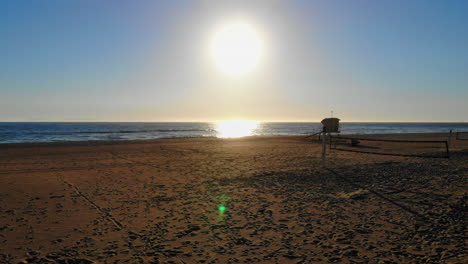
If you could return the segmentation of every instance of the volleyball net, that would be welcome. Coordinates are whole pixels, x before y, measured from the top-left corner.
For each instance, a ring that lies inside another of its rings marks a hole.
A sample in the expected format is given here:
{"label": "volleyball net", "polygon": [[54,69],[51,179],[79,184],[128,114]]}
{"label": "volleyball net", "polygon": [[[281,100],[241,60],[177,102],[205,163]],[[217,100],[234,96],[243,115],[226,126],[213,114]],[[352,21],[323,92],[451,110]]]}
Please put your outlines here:
{"label": "volleyball net", "polygon": [[440,140],[404,140],[388,139],[374,138],[354,137],[330,136],[328,141],[330,150],[345,151],[359,153],[395,156],[411,157],[434,158],[450,158],[448,141]]}
{"label": "volleyball net", "polygon": [[456,135],[456,140],[468,140],[468,132],[457,132]]}

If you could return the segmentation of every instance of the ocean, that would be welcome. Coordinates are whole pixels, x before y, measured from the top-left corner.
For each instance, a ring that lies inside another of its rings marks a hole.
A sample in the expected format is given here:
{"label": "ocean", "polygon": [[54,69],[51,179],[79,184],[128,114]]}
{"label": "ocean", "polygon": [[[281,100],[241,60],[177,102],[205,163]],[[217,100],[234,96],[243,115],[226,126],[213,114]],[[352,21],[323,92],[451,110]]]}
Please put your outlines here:
{"label": "ocean", "polygon": [[[320,131],[322,125],[318,122],[298,123],[274,123],[266,122],[254,123],[250,122],[224,123],[181,123],[141,122],[135,123],[125,122],[111,123],[113,122],[58,123],[42,122],[38,123],[20,122],[0,122],[0,143],[45,142],[86,141],[115,140],[137,140],[167,138],[204,137],[227,137],[250,136],[297,135],[307,135]],[[458,131],[468,131],[468,123],[371,123],[359,122],[347,123],[340,123],[341,134],[374,134],[397,133],[420,133]]]}

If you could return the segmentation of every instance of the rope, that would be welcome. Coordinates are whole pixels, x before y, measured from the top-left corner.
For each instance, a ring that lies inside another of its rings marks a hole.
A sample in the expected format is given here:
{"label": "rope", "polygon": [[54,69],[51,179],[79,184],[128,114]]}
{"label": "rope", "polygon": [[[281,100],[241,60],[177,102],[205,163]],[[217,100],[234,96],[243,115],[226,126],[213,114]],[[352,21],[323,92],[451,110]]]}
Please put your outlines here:
{"label": "rope", "polygon": [[308,138],[316,135],[320,135],[318,134],[322,133],[322,131],[318,131],[318,132],[313,133],[315,132],[309,132],[314,134],[311,134],[304,137]]}

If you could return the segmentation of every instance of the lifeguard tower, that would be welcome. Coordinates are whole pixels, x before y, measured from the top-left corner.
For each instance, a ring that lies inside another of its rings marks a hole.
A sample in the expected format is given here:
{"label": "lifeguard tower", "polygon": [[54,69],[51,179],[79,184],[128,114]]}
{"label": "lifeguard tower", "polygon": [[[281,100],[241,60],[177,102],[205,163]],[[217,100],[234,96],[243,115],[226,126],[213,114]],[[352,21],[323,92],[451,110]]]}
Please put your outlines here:
{"label": "lifeguard tower", "polygon": [[321,122],[323,126],[323,130],[322,132],[330,134],[331,133],[340,133],[339,128],[339,123],[340,119],[338,118],[326,118],[321,121]]}
{"label": "lifeguard tower", "polygon": [[339,123],[340,119],[339,118],[335,118],[331,117],[333,118],[326,118],[321,121],[323,128],[321,133],[322,141],[322,162],[324,167],[326,164],[325,155],[326,157],[326,137],[328,134],[330,145],[331,143],[331,133],[340,133],[339,128]]}

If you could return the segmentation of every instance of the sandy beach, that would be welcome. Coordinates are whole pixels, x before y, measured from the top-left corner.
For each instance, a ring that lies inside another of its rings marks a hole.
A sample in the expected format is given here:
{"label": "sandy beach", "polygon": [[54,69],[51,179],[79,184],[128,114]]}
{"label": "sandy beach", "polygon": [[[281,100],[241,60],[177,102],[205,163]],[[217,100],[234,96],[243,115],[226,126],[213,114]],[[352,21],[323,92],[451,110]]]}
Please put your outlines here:
{"label": "sandy beach", "polygon": [[[148,140],[144,141],[14,144],[0,144],[0,263],[278,263],[466,263],[467,209],[468,142],[451,138],[450,159],[385,156],[336,151],[329,153],[326,169],[321,166],[321,144],[305,137],[291,136],[287,137],[252,137],[233,139],[199,138]],[[405,139],[446,140],[446,134],[407,134],[378,137]],[[419,147],[401,144],[400,149]]]}

